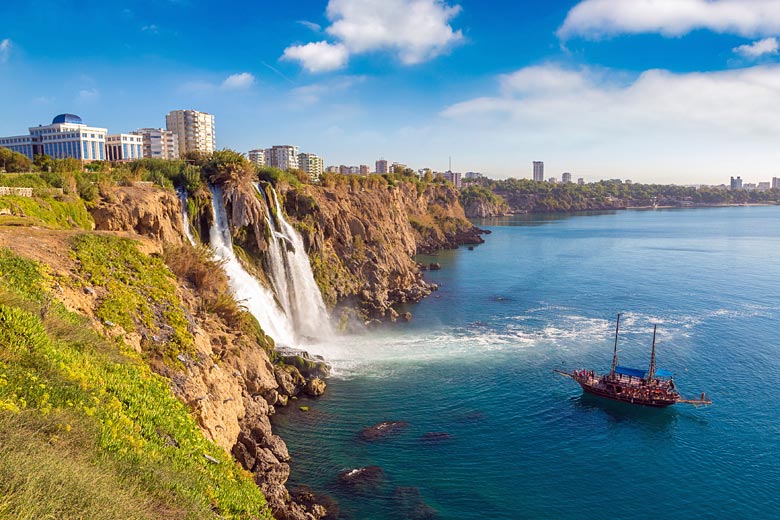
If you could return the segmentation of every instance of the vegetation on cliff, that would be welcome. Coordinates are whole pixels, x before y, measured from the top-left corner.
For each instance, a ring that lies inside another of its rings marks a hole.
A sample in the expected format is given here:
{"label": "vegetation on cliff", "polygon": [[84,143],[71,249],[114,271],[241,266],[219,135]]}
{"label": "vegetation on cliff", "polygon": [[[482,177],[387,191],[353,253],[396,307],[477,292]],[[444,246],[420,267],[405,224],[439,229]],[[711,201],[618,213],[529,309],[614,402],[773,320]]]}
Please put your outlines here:
{"label": "vegetation on cliff", "polygon": [[496,180],[484,178],[472,186],[476,189],[483,188],[503,198],[514,211],[543,212],[555,212],[603,209],[619,209],[629,207],[645,207],[654,205],[669,206],[731,204],[760,203],[780,203],[780,190],[776,189],[763,191],[729,190],[716,187],[697,187],[669,185],[626,183],[614,181],[603,181],[585,184],[537,182],[525,179],[514,179]]}
{"label": "vegetation on cliff", "polygon": [[[84,316],[69,311],[56,298],[64,280],[52,274],[45,266],[18,256],[4,248],[0,252],[0,430],[0,517],[27,518],[210,518],[270,518],[261,492],[243,470],[221,449],[205,439],[185,405],[174,397],[165,380],[154,374],[142,358],[120,340],[98,335]],[[158,266],[153,262],[134,265],[142,279],[159,280]],[[111,258],[109,262],[119,279],[128,274]],[[105,251],[105,244],[88,244],[90,251]],[[86,260],[84,244],[77,244]],[[119,244],[127,252],[130,244]],[[130,252],[123,259],[134,259]]]}
{"label": "vegetation on cliff", "polygon": [[471,218],[476,217],[489,217],[502,215],[510,211],[509,207],[501,196],[495,193],[485,186],[478,184],[471,184],[464,187],[460,192],[459,200],[464,209],[466,216]]}

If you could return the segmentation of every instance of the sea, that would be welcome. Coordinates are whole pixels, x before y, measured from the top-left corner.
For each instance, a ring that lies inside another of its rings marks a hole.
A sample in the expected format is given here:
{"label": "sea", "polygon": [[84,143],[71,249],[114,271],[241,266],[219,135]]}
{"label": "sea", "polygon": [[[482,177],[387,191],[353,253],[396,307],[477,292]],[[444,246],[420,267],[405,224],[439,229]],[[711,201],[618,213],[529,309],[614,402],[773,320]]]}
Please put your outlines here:
{"label": "sea", "polygon": [[[306,485],[338,502],[340,519],[540,519],[604,517],[639,519],[748,518],[752,520],[780,518],[780,207],[753,206],[516,216],[474,221],[491,232],[482,246],[446,251],[419,261],[440,263],[441,270],[425,272],[425,278],[441,287],[430,297],[403,309],[413,312],[413,320],[338,338],[330,344],[311,348],[334,365],[325,395],[316,399],[301,398],[274,416],[275,431],[285,439],[292,457],[290,487]],[[620,365],[647,368],[654,325],[658,325],[657,365],[674,373],[679,392],[693,398],[705,391],[714,403],[703,408],[680,404],[664,409],[641,408],[584,395],[574,381],[553,373],[553,368],[610,370],[617,313],[622,313],[618,352]],[[404,421],[406,426],[379,440],[363,441],[360,430],[382,421]],[[341,472],[369,466],[381,467],[380,477],[361,486],[339,481]]]}

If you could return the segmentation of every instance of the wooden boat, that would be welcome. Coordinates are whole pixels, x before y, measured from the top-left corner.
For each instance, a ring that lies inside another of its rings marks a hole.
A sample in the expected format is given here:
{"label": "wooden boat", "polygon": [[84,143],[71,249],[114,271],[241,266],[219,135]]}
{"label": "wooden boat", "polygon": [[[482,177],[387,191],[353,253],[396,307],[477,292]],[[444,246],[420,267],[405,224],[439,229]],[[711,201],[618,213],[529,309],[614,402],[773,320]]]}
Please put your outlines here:
{"label": "wooden boat", "polygon": [[619,330],[620,314],[618,314],[615,335],[614,353],[610,373],[600,375],[591,370],[580,369],[568,372],[555,369],[554,372],[573,379],[580,385],[584,392],[601,397],[630,404],[661,408],[680,403],[699,405],[709,405],[713,402],[703,392],[698,399],[689,399],[681,397],[677,390],[671,372],[656,367],[655,356],[655,348],[657,325],[654,330],[650,364],[648,370],[635,369],[618,365],[617,349]]}

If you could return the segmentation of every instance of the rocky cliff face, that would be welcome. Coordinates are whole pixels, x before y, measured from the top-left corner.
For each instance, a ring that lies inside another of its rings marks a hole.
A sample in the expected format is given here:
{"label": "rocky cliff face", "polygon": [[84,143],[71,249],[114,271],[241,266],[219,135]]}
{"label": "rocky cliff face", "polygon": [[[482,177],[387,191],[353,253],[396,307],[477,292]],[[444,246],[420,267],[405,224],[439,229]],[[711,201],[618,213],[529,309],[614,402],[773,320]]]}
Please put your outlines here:
{"label": "rocky cliff face", "polygon": [[488,218],[502,216],[509,214],[511,210],[505,203],[498,203],[485,199],[476,199],[478,200],[473,200],[463,206],[465,214],[468,218]]}
{"label": "rocky cliff face", "polygon": [[127,231],[159,240],[166,243],[180,243],[183,238],[183,232],[180,214],[180,202],[174,193],[151,186],[109,187],[101,195],[101,199],[90,212],[95,222],[95,229],[107,231]]}
{"label": "rocky cliff face", "polygon": [[382,179],[342,179],[323,186],[304,186],[298,189],[287,189],[284,193],[284,209],[296,222],[308,247],[314,273],[327,304],[345,303],[360,306],[366,318],[395,318],[394,304],[417,300],[429,294],[435,288],[423,280],[418,266],[411,257],[416,254],[456,247],[460,244],[482,242],[479,231],[467,221],[454,188],[441,184],[418,185],[412,182],[388,184]]}

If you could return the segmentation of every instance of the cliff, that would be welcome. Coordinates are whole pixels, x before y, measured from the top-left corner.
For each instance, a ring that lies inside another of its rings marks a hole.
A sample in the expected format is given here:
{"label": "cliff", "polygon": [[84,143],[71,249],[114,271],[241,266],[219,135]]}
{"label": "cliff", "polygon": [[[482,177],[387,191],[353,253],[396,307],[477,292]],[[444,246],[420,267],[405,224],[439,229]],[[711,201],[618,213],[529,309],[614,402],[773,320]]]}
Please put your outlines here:
{"label": "cliff", "polygon": [[438,183],[423,184],[410,181],[387,181],[383,177],[365,178],[335,176],[327,179],[322,186],[304,185],[294,189],[288,186],[283,192],[285,212],[294,220],[306,243],[315,277],[328,305],[354,305],[361,310],[364,318],[396,318],[392,305],[409,301],[417,301],[436,289],[422,279],[419,267],[413,260],[414,254],[428,253],[469,243],[482,243],[480,231],[468,222],[457,198],[457,192],[452,186]]}
{"label": "cliff", "polygon": [[507,215],[511,212],[511,208],[506,203],[503,197],[494,193],[485,187],[480,185],[469,185],[461,190],[459,199],[464,209],[466,216],[470,218],[487,218]]}

